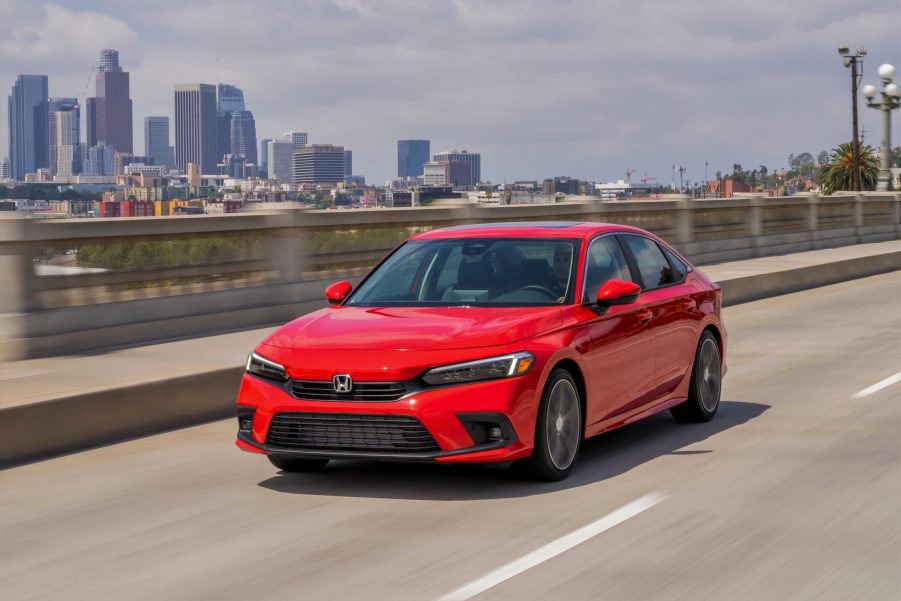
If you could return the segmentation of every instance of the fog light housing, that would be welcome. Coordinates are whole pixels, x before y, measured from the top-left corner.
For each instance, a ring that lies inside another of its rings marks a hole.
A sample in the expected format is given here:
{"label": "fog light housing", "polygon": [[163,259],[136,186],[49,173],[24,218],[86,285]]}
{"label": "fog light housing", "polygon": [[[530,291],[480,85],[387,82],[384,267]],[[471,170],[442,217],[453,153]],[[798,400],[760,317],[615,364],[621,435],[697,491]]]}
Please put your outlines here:
{"label": "fog light housing", "polygon": [[457,415],[475,445],[505,446],[511,444],[517,440],[516,434],[509,420],[504,414],[496,413],[463,413]]}
{"label": "fog light housing", "polygon": [[236,411],[237,415],[238,427],[239,432],[248,434],[252,431],[255,412],[255,408],[251,407],[243,407],[239,406]]}

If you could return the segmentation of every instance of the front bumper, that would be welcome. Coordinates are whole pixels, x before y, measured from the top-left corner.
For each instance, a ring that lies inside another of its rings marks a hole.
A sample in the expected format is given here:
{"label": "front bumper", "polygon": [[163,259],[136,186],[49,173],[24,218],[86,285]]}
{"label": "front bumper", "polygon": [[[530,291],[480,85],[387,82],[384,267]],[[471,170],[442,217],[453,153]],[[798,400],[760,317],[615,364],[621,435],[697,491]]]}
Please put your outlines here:
{"label": "front bumper", "polygon": [[[284,389],[255,376],[244,374],[238,399],[239,414],[252,412],[252,429],[239,429],[235,445],[246,451],[276,456],[339,459],[361,459],[415,462],[503,462],[528,456],[533,444],[538,374],[531,373],[526,376],[422,390],[396,401],[380,402],[356,402],[297,399]],[[434,439],[439,450],[432,452],[387,452],[351,450],[299,449],[273,445],[267,440],[272,419],[279,413],[309,413],[410,416],[416,418]],[[474,420],[499,425],[504,433],[500,440],[480,440],[471,427]]]}

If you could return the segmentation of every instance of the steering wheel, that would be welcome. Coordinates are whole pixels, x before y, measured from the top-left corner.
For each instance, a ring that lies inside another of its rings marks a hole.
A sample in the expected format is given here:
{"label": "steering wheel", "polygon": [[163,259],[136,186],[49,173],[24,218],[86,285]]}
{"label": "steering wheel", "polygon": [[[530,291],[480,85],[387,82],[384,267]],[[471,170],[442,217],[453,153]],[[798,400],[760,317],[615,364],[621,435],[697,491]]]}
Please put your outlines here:
{"label": "steering wheel", "polygon": [[544,286],[536,284],[529,284],[518,289],[518,291],[535,291],[540,292],[546,294],[550,298],[556,300],[561,296],[555,292]]}

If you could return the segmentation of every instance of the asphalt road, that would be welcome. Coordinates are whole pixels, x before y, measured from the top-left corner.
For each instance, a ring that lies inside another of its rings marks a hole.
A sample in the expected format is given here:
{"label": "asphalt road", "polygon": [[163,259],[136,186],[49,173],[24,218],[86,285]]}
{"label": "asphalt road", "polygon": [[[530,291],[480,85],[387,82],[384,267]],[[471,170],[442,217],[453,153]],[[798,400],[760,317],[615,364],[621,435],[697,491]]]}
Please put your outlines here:
{"label": "asphalt road", "polygon": [[524,482],[503,471],[471,467],[393,465],[345,461],[318,475],[282,475],[262,457],[242,453],[232,446],[234,427],[231,419],[0,471],[0,598],[5,600],[352,599],[591,599],[634,600],[765,599],[901,600],[901,382],[872,388],[901,371],[901,274],[895,273],[733,307],[725,311],[730,343],[723,404],[717,418],[709,424],[677,425],[666,413],[589,442],[571,479],[552,485]]}

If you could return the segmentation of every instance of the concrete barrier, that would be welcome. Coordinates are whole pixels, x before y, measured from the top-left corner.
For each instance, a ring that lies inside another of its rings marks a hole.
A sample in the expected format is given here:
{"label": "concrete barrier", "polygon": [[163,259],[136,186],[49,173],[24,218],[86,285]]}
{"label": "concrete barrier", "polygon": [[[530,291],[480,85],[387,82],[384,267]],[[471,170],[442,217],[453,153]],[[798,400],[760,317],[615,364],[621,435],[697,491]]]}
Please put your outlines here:
{"label": "concrete barrier", "polygon": [[[235,401],[243,366],[239,364],[204,370],[191,374],[59,396],[34,402],[0,404],[0,468],[61,454],[233,416]],[[723,287],[724,305],[731,305],[883,273],[901,270],[901,242],[859,246],[711,266],[703,269]],[[239,337],[235,356],[243,356],[266,332],[253,331]],[[103,363],[105,355],[98,355],[95,360]]]}
{"label": "concrete barrier", "polygon": [[344,279],[360,275],[399,242],[421,231],[454,225],[508,221],[562,220],[617,223],[641,227],[662,236],[698,265],[840,246],[897,239],[901,236],[901,194],[869,193],[854,195],[606,202],[594,201],[540,205],[462,206],[334,211],[285,210],[228,215],[151,218],[48,220],[0,219],[0,361],[70,354],[130,344],[145,344],[173,337],[212,334],[234,327],[248,327],[281,321],[320,300],[323,279]]}

